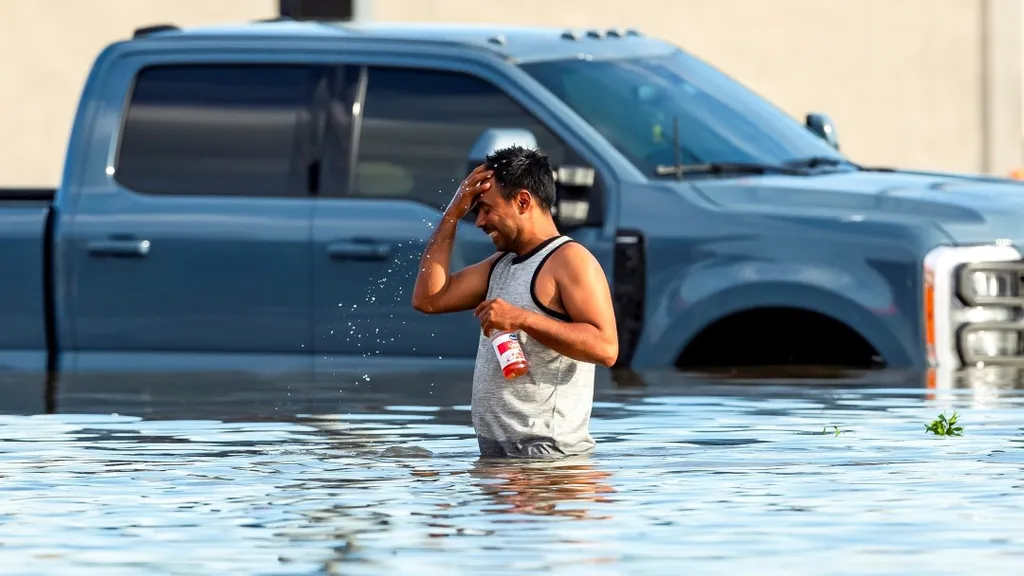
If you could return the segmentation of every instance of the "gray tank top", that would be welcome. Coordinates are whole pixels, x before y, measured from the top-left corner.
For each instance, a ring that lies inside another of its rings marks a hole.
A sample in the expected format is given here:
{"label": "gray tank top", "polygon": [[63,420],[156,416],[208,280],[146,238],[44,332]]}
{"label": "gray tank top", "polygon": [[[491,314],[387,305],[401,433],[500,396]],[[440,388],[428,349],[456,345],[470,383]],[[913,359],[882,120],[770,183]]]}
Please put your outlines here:
{"label": "gray tank top", "polygon": [[[563,355],[548,348],[521,330],[518,335],[529,369],[528,373],[513,380],[505,380],[490,340],[481,332],[474,371],[472,399],[472,420],[483,456],[524,456],[557,457],[590,452],[596,445],[589,431],[594,389],[595,366]],[[535,296],[534,285],[540,269],[556,249],[573,240],[567,236],[555,236],[528,253],[521,256],[508,252],[496,261],[491,270],[486,299],[500,298],[518,307],[565,321],[570,320],[567,316],[543,306]]]}

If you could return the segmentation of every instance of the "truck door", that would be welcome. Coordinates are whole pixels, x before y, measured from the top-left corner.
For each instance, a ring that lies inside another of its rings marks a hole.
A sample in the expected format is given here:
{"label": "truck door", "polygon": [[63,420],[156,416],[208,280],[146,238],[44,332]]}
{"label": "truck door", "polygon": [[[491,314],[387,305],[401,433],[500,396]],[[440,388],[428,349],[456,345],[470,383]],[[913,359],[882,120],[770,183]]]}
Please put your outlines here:
{"label": "truck door", "polygon": [[[397,63],[348,69],[346,88],[338,93],[330,122],[324,180],[314,213],[314,346],[316,371],[381,366],[397,367],[403,359],[425,370],[435,367],[469,368],[474,360],[481,328],[472,311],[428,316],[411,308],[411,298],[422,251],[442,213],[469,168],[468,157],[475,141],[489,128],[524,128],[531,131],[556,165],[581,163],[572,149],[543,122],[484,75],[438,64],[433,67],[402,67]],[[452,272],[486,258],[496,251],[492,241],[468,219],[459,224],[451,258]],[[610,267],[613,241],[603,239],[600,228],[562,230],[578,239]]]}
{"label": "truck door", "polygon": [[290,64],[175,63],[144,66],[129,57],[113,65],[92,137],[96,145],[84,169],[78,202],[63,233],[72,263],[68,278],[73,339],[69,346],[70,369],[259,369],[309,371],[311,292],[310,242],[312,205],[309,177],[318,130],[313,99],[327,94],[328,67]]}

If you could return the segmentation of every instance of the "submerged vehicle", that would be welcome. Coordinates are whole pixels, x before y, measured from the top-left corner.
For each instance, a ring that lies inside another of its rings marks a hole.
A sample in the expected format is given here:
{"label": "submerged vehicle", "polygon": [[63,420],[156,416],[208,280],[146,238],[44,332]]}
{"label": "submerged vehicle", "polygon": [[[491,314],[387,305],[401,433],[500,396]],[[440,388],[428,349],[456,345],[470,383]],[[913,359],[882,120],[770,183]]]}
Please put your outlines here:
{"label": "submerged vehicle", "polygon": [[[868,168],[842,155],[834,124],[821,113],[799,122],[725,74],[677,46],[630,30],[582,30],[419,24],[300,22],[284,20],[181,29],[172,25],[151,26],[102,50],[87,77],[68,143],[63,175],[57,190],[0,190],[0,369],[50,372],[264,370],[312,373],[407,366],[424,371],[472,365],[480,328],[472,313],[430,316],[412,309],[410,298],[423,245],[461,178],[493,148],[509,143],[540,147],[552,157],[559,189],[556,216],[561,230],[592,250],[609,276],[620,333],[619,367],[640,370],[793,363],[917,369],[932,365],[1021,364],[1022,184],[986,176]],[[495,251],[490,239],[469,220],[460,225],[452,258],[454,268],[479,261]]]}

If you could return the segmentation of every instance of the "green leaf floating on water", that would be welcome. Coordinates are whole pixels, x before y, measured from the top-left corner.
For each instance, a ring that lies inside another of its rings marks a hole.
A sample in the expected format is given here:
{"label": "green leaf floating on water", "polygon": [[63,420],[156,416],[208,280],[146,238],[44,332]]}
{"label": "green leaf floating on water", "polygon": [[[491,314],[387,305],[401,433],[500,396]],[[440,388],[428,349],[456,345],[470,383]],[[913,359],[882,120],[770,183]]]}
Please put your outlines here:
{"label": "green leaf floating on water", "polygon": [[[833,425],[834,432],[833,436],[839,436],[842,431],[840,430],[838,426]],[[822,433],[820,434],[825,435],[829,433],[827,427],[823,427]]]}
{"label": "green leaf floating on water", "polygon": [[947,418],[944,412],[929,424],[925,426],[926,432],[930,432],[936,435],[945,436],[958,436],[962,435],[963,427],[957,424],[959,416],[955,410],[951,417]]}

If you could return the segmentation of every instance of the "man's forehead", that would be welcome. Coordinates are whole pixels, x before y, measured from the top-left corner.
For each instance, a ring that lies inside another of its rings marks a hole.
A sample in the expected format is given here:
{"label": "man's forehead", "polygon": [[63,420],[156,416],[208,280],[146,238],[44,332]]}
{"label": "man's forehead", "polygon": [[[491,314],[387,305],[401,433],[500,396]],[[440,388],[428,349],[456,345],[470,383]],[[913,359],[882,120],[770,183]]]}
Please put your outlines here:
{"label": "man's forehead", "polygon": [[478,198],[478,202],[483,204],[490,205],[496,204],[501,197],[501,194],[497,183],[493,178],[489,180],[491,183],[491,187],[484,191]]}

